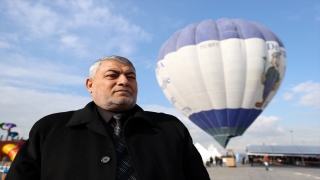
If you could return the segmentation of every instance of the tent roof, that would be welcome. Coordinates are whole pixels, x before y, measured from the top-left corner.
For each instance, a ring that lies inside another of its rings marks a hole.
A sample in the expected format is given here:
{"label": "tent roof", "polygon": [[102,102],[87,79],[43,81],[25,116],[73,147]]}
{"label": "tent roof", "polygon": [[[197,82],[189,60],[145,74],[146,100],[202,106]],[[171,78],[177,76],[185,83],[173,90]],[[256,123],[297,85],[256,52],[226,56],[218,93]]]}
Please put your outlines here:
{"label": "tent roof", "polygon": [[292,145],[294,146],[276,145],[251,145],[247,146],[247,154],[250,155],[264,155],[268,154],[279,155],[307,155],[320,156],[320,146],[298,146]]}

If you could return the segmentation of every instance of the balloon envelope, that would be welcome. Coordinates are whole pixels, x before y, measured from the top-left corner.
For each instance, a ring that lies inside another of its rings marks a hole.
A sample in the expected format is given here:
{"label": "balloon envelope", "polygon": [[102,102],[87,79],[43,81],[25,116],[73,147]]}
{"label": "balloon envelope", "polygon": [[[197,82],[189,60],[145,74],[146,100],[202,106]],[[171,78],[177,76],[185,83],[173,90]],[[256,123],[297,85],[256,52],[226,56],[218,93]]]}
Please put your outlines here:
{"label": "balloon envelope", "polygon": [[215,138],[221,146],[226,147],[230,138],[237,136],[242,135],[245,131],[254,121],[271,100],[277,91],[283,79],[286,65],[286,52],[283,43],[276,35],[263,25],[245,20],[241,19],[227,19],[223,18],[215,21],[211,20],[205,20],[198,24],[192,24],[176,32],[164,43],[159,52],[156,71],[157,80],[165,95],[172,104],[195,124]]}

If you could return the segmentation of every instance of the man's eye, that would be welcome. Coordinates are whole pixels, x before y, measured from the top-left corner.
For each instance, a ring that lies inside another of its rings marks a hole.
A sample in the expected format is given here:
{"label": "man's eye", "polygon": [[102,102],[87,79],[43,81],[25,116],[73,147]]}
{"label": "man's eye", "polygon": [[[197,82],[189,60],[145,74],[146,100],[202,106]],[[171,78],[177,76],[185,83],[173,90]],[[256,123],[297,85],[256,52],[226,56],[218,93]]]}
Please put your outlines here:
{"label": "man's eye", "polygon": [[115,78],[119,76],[116,74],[107,74],[106,77],[108,77]]}
{"label": "man's eye", "polygon": [[135,76],[129,76],[126,78],[133,80],[137,79],[136,78]]}

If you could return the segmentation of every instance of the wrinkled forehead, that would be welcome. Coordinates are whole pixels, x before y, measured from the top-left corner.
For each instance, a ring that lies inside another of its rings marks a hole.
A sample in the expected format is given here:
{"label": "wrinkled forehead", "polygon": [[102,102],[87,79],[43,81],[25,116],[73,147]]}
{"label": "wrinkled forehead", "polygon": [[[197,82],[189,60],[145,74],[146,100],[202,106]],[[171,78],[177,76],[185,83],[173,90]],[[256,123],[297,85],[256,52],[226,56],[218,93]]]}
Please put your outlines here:
{"label": "wrinkled forehead", "polygon": [[103,71],[114,70],[122,72],[124,71],[125,72],[134,72],[135,74],[135,68],[130,64],[121,62],[114,60],[104,60],[106,61],[102,61],[99,67],[99,69]]}
{"label": "wrinkled forehead", "polygon": [[99,60],[97,61],[111,61],[113,60],[123,64],[125,64],[129,66],[132,66],[134,70],[135,68],[131,61],[126,58],[118,56],[108,56],[110,57],[106,57]]}

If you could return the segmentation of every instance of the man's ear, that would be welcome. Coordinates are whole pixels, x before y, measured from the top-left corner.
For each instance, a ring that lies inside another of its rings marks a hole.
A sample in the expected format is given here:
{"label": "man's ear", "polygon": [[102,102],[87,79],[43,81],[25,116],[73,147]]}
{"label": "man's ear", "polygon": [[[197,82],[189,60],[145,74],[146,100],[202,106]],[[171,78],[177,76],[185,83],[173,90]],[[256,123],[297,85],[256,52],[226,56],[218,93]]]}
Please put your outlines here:
{"label": "man's ear", "polygon": [[87,89],[91,94],[92,92],[93,81],[92,78],[87,78],[86,81],[86,82],[85,84]]}

